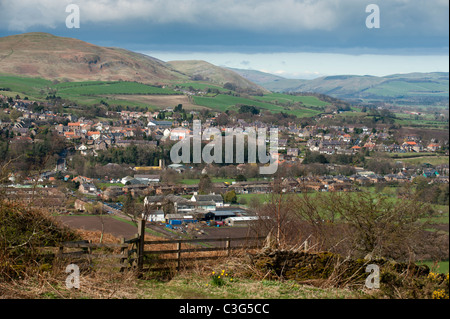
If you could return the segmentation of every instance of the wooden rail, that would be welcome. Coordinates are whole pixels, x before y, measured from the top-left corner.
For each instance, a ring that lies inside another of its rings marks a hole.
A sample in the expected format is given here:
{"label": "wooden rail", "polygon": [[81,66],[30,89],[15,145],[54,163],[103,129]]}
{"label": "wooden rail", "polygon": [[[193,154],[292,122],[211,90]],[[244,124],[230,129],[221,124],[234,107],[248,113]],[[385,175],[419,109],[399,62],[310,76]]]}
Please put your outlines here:
{"label": "wooden rail", "polygon": [[[143,247],[139,247],[139,253],[143,255],[140,259],[138,256],[138,269],[142,271],[144,270],[144,264],[149,265],[165,263],[176,262],[176,270],[180,270],[182,261],[192,261],[212,259],[221,258],[230,256],[232,250],[253,249],[261,248],[261,242],[267,238],[265,237],[244,237],[234,238],[230,237],[224,238],[188,239],[146,241],[143,240],[141,234],[137,234],[142,240],[138,243]],[[182,248],[182,244],[203,244],[206,243],[225,243],[224,247],[196,247]],[[176,244],[176,249],[171,249],[144,250],[144,246],[164,245],[162,244]],[[216,255],[188,257],[183,257],[187,254],[201,252],[226,252],[226,255]],[[156,268],[150,267],[146,270],[164,270],[172,267],[164,267]],[[172,255],[172,258],[154,258],[162,255]],[[141,221],[142,226],[137,229],[145,229],[145,221]],[[243,245],[233,246],[232,243],[243,243],[241,242],[247,243]]]}
{"label": "wooden rail", "polygon": [[[119,267],[121,272],[126,269],[137,269],[139,273],[144,272],[144,265],[151,265],[145,270],[149,271],[166,270],[174,267],[167,266],[158,268],[152,267],[158,264],[171,263],[176,262],[175,269],[180,270],[182,261],[195,261],[220,258],[230,256],[231,252],[236,250],[261,248],[261,242],[267,238],[265,237],[213,238],[178,240],[163,240],[145,241],[145,220],[141,220],[138,225],[138,233],[134,238],[128,239],[121,238],[121,244],[105,244],[93,243],[89,241],[66,242],[58,246],[59,250],[56,256],[63,258],[83,257],[90,259],[118,259],[120,263],[114,264],[101,263],[101,267]],[[226,252],[226,255],[211,255],[190,257],[186,255],[193,253],[201,253],[203,252]],[[173,249],[155,249],[145,250],[146,246],[164,245],[171,244],[177,246]],[[204,245],[208,243],[219,243],[222,245],[213,247]],[[120,250],[120,253],[115,253],[107,250]],[[67,249],[73,250],[78,248],[82,250],[78,251],[67,251]],[[99,253],[95,250],[104,250]],[[189,245],[189,247],[183,247],[183,245]]]}

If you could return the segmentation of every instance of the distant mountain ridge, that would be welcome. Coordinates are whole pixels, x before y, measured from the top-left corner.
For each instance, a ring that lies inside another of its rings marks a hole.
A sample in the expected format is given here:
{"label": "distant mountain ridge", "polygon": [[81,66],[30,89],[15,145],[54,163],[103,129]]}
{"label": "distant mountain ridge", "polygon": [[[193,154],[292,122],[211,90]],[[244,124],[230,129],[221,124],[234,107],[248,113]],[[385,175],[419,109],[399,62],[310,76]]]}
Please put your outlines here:
{"label": "distant mountain ridge", "polygon": [[286,79],[279,76],[269,74],[265,75],[264,72],[249,70],[232,69],[244,77],[262,86],[271,91],[287,93],[290,92],[311,92],[324,94],[343,99],[377,99],[381,100],[398,99],[413,99],[448,100],[449,94],[449,72],[443,72],[417,73],[401,74],[396,74],[380,77],[367,75],[363,76],[355,75],[344,75],[326,76],[311,80],[293,79]]}

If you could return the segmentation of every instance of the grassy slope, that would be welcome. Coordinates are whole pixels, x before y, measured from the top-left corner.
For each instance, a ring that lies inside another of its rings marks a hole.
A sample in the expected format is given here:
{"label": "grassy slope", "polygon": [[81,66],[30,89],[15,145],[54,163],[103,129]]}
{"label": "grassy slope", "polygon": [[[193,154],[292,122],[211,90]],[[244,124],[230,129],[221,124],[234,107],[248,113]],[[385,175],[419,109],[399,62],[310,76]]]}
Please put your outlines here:
{"label": "grassy slope", "polygon": [[[256,98],[246,98],[220,94],[214,97],[201,97],[197,96],[193,98],[196,104],[218,110],[223,112],[228,109],[232,109],[237,104],[249,105],[261,108],[276,113],[282,112],[295,115],[298,117],[308,117],[316,115],[320,113],[320,111],[304,108],[299,107],[295,108],[285,107],[267,102],[256,101]],[[265,98],[269,101],[271,100],[270,96]],[[288,97],[286,94],[286,100]]]}
{"label": "grassy slope", "polygon": [[334,76],[324,77],[312,80],[302,80],[278,79],[265,83],[260,84],[270,90],[280,92],[286,91],[309,92],[316,92],[331,95],[337,97],[349,96],[354,97],[362,97],[375,96],[391,98],[394,97],[415,96],[438,96],[449,97],[449,84],[448,73],[412,73],[410,74],[396,74],[384,77],[366,76]]}
{"label": "grassy slope", "polygon": [[[98,104],[102,100],[106,101],[111,105],[125,105],[147,107],[151,105],[158,107],[167,107],[170,99],[161,98],[157,106],[141,96],[155,97],[183,96],[180,93],[168,88],[161,88],[140,83],[132,82],[102,81],[90,81],[54,83],[45,79],[4,75],[0,75],[0,91],[9,96],[14,96],[18,94],[22,97],[26,96],[31,100],[44,101],[46,96],[52,91],[58,96],[82,104],[91,105]],[[267,94],[261,97],[238,97],[225,94],[220,94],[216,96],[194,96],[194,104],[221,111],[233,108],[238,104],[252,105],[275,113],[283,112],[301,117],[307,117],[316,115],[320,113],[316,108],[324,107],[328,104],[312,96],[292,96],[278,93],[274,94]],[[222,89],[218,86],[205,83],[188,82],[176,85],[183,86],[192,86],[199,89],[212,88]],[[303,106],[288,107],[276,105],[276,101],[283,103],[303,102]],[[1,90],[7,88],[12,91],[7,92]]]}
{"label": "grassy slope", "polygon": [[[117,104],[121,104],[136,105],[146,107],[148,104],[132,101],[128,101],[114,98],[115,96],[119,97],[137,95],[179,95],[179,93],[169,89],[165,89],[140,83],[132,82],[119,82],[91,81],[54,83],[48,80],[37,78],[21,77],[7,75],[9,76],[0,76],[0,93],[4,88],[9,88],[13,92],[19,94],[22,98],[26,96],[31,100],[41,101],[45,101],[46,96],[53,91],[56,96],[73,101],[77,103],[89,105],[98,104],[102,100],[106,100],[106,96],[112,96],[108,99],[108,103],[112,105]],[[1,93],[9,96],[8,91]]]}
{"label": "grassy slope", "polygon": [[120,80],[137,81],[150,84],[161,83],[168,83],[175,80],[188,80],[187,76],[176,71],[169,67],[163,62],[154,58],[122,49],[101,47],[76,39],[59,37],[46,33],[35,32],[16,35],[0,38],[0,69],[4,73],[40,77],[52,80],[57,79],[68,79],[73,81],[90,80],[115,81]]}
{"label": "grassy slope", "polygon": [[237,73],[231,70],[225,68],[219,67],[204,61],[192,60],[186,61],[169,61],[167,65],[182,73],[191,76],[200,76],[204,79],[215,84],[222,86],[228,82],[233,84],[242,88],[248,88],[268,93],[267,90],[244,78]]}

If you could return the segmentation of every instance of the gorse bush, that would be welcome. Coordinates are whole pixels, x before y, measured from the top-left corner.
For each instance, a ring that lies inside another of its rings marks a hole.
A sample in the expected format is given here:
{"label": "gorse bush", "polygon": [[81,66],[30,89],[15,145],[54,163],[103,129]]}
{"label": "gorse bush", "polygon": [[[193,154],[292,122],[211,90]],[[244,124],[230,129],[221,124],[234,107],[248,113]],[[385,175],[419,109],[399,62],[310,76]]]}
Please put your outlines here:
{"label": "gorse bush", "polygon": [[40,248],[46,246],[55,246],[64,241],[69,241],[79,239],[75,233],[67,228],[59,225],[48,213],[42,210],[33,209],[20,204],[0,199],[0,277],[13,277],[26,271],[29,266],[38,266],[39,264],[48,262],[41,254]]}

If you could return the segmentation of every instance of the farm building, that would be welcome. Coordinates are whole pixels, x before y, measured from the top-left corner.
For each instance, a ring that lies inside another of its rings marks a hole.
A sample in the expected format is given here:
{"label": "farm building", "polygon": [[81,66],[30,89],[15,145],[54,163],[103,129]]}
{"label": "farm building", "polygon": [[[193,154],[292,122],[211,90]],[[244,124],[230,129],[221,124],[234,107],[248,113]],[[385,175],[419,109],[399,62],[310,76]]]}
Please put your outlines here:
{"label": "farm building", "polygon": [[165,217],[165,221],[167,224],[174,225],[180,225],[184,223],[191,223],[196,222],[193,217],[192,215],[176,214],[167,214]]}
{"label": "farm building", "polygon": [[213,202],[215,207],[221,207],[225,204],[221,195],[193,195],[191,199],[191,201],[195,202],[202,203],[208,202],[209,203]]}
{"label": "farm building", "polygon": [[163,210],[153,210],[155,211],[151,211],[146,218],[147,221],[150,222],[165,222],[165,215]]}
{"label": "farm building", "polygon": [[229,211],[216,211],[212,213],[213,215],[213,219],[216,221],[223,221],[227,218],[231,217],[235,217],[237,215],[233,212]]}
{"label": "farm building", "polygon": [[165,128],[170,127],[174,124],[170,121],[157,121],[151,120],[153,121],[149,121],[148,126],[148,127],[152,127]]}
{"label": "farm building", "polygon": [[234,182],[229,188],[229,190],[235,190],[236,194],[248,194],[267,193],[271,191],[272,187],[271,182],[269,181],[248,181],[244,182]]}
{"label": "farm building", "polygon": [[259,217],[255,216],[242,216],[240,217],[229,217],[224,220],[225,224],[228,226],[234,227],[237,226],[247,226],[253,221],[255,221],[259,219]]}
{"label": "farm building", "polygon": [[136,179],[144,184],[155,183],[160,182],[160,175],[155,175],[139,174],[135,174],[134,177],[134,179]]}

